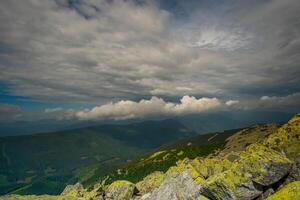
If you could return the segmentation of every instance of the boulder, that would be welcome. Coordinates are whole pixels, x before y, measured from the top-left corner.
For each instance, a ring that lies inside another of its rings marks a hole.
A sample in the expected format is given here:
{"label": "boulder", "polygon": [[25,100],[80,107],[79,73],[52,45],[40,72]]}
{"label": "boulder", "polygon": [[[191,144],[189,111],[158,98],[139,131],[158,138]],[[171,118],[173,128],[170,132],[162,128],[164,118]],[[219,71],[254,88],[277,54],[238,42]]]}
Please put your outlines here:
{"label": "boulder", "polygon": [[109,186],[105,192],[105,199],[112,200],[128,200],[132,198],[133,196],[137,191],[137,190],[134,184],[128,181],[123,180],[119,180],[114,182]]}
{"label": "boulder", "polygon": [[141,181],[136,184],[136,186],[140,194],[143,194],[148,193],[152,191],[156,188],[161,184],[165,177],[165,174],[163,172],[157,171],[156,171],[147,176]]}
{"label": "boulder", "polygon": [[268,188],[267,190],[263,192],[264,193],[255,200],[264,200],[271,195],[275,193],[274,192],[273,188]]}
{"label": "boulder", "polygon": [[191,161],[190,163],[199,174],[205,179],[206,179],[215,174],[221,173],[222,172],[230,168],[231,167],[231,163],[229,160],[216,157],[217,158],[204,158],[206,159],[197,158]]}
{"label": "boulder", "polygon": [[168,176],[159,187],[155,189],[152,193],[148,193],[144,195],[141,199],[144,200],[192,200],[199,198],[200,196],[201,185],[197,184],[187,171],[183,171],[185,172],[177,173],[173,173]]}
{"label": "boulder", "polygon": [[267,198],[267,200],[300,200],[300,181],[294,181],[296,182],[289,183],[289,184],[285,186],[274,194]]}
{"label": "boulder", "polygon": [[64,190],[61,194],[62,196],[77,197],[83,197],[84,193],[84,191],[85,191],[83,187],[80,183],[76,183],[75,185],[67,185]]}
{"label": "boulder", "polygon": [[279,153],[260,144],[254,144],[247,147],[246,151],[240,154],[241,159],[234,161],[230,169],[224,172],[214,175],[207,179],[202,190],[203,194],[211,199],[224,200],[235,200],[252,199],[257,197],[263,193],[263,186],[268,186],[275,183],[288,174],[289,170],[291,169],[292,163],[289,159]]}

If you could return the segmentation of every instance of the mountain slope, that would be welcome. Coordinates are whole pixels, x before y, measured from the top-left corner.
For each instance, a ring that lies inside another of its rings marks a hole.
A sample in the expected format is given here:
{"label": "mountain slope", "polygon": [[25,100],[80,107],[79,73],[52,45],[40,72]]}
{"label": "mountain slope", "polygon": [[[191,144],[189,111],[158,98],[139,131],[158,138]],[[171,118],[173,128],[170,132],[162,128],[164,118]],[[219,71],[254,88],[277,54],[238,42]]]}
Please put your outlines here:
{"label": "mountain slope", "polygon": [[[109,183],[115,180],[122,179],[131,181],[135,183],[143,179],[147,175],[152,172],[157,171],[165,171],[171,166],[175,164],[177,160],[187,157],[193,158],[201,155],[205,156],[223,147],[225,143],[225,139],[238,131],[240,129],[235,129],[217,133],[213,133],[191,137],[184,139],[178,140],[165,144],[159,148],[154,151],[150,152],[136,160],[127,163],[106,176],[101,176],[101,166],[95,164],[95,169],[93,173],[85,173],[91,170],[90,166],[86,168],[82,168],[77,170],[77,175],[79,182],[83,183],[87,187],[94,184],[95,182],[100,181],[106,179],[106,183]],[[215,137],[213,136],[218,135]]]}
{"label": "mountain slope", "polygon": [[8,192],[16,192],[21,194],[25,194],[29,193],[38,194],[46,193],[51,194],[56,194],[62,191],[66,184],[76,181],[74,177],[75,169],[96,164],[103,175],[115,167],[148,151],[152,150],[169,141],[189,136],[196,134],[175,120],[165,120],[161,121],[152,121],[123,125],[102,125],[52,133],[9,137],[4,137],[0,138],[0,189],[0,194],[4,194]]}
{"label": "mountain slope", "polygon": [[[176,164],[166,170],[160,171],[155,171],[145,177],[137,183],[132,183],[127,180],[117,180],[108,185],[104,181],[96,183],[90,187],[84,188],[79,184],[67,186],[61,195],[57,196],[5,196],[1,198],[4,200],[21,199],[51,199],[55,200],[59,199],[82,200],[88,199],[93,200],[99,199],[112,200],[181,200],[196,199],[205,200],[209,199],[218,200],[235,200],[239,199],[250,200],[258,200],[262,199],[273,200],[279,199],[288,200],[300,199],[300,187],[299,183],[300,179],[300,115],[296,115],[287,123],[282,126],[272,125],[267,125],[255,126],[241,130],[234,134],[228,133],[227,137],[222,136],[226,141],[222,147],[217,151],[213,151],[207,156],[199,154],[199,156],[194,158],[185,158],[176,162]],[[192,146],[192,141],[188,140],[183,140],[166,146],[162,149],[132,163],[128,165],[137,166],[141,164],[141,168],[147,165],[148,160],[156,165],[160,165],[166,162],[168,153],[186,146]],[[215,133],[207,136],[207,142],[220,139],[221,133]],[[176,152],[176,156],[180,155]]]}

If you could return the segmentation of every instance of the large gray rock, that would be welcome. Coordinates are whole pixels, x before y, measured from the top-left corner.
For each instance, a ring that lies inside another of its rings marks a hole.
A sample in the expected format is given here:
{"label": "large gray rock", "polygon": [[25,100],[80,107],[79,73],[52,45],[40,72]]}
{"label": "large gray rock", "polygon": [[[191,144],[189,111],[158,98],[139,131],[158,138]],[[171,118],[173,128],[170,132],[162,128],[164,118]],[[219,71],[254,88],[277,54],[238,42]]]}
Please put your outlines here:
{"label": "large gray rock", "polygon": [[128,181],[123,180],[119,180],[114,182],[109,186],[105,192],[105,199],[110,200],[128,200],[132,198],[133,196],[137,191],[137,190],[134,184]]}
{"label": "large gray rock", "polygon": [[209,178],[206,182],[203,187],[203,194],[208,197],[212,199],[219,200],[246,200],[253,199],[259,196],[263,193],[263,186],[269,186],[277,182],[288,174],[291,168],[292,163],[289,159],[275,151],[258,144],[250,145],[245,152],[241,153],[241,160],[235,161],[230,169],[222,173],[220,173]]}
{"label": "large gray rock", "polygon": [[145,200],[190,200],[199,199],[200,195],[201,187],[201,185],[197,184],[194,180],[188,173],[187,171],[183,171],[185,172],[171,174],[164,180],[162,184],[151,193],[147,193],[140,199]]}

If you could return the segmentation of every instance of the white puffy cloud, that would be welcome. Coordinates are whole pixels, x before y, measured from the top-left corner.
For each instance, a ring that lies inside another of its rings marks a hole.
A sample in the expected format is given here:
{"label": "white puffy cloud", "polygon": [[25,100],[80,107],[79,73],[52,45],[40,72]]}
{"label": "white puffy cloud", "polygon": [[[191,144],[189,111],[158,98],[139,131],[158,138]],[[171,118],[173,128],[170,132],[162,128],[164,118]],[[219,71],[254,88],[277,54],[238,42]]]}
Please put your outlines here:
{"label": "white puffy cloud", "polygon": [[228,106],[232,106],[240,103],[239,102],[238,100],[229,100],[224,103]]}
{"label": "white puffy cloud", "polygon": [[198,99],[192,96],[183,96],[179,103],[166,102],[162,99],[157,97],[153,97],[149,100],[141,100],[137,102],[128,100],[124,100],[114,103],[110,103],[95,107],[91,109],[84,110],[76,112],[75,116],[79,119],[85,120],[96,119],[111,119],[116,120],[137,119],[153,117],[172,116],[181,115],[191,113],[198,113],[207,111],[215,109],[221,105],[221,102],[216,98],[200,98]]}

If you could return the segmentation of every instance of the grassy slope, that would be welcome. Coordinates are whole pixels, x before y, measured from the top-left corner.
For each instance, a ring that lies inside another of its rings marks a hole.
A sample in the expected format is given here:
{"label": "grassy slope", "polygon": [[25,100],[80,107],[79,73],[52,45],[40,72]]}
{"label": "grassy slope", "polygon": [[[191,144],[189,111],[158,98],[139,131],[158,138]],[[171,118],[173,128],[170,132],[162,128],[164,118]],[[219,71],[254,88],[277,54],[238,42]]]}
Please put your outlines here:
{"label": "grassy slope", "polygon": [[[175,165],[176,161],[186,158],[190,158],[192,159],[199,156],[206,156],[210,154],[219,149],[223,149],[225,145],[225,140],[241,129],[234,129],[221,132],[211,133],[207,134],[180,140],[167,144],[136,160],[130,162],[118,169],[109,174],[106,182],[107,184],[116,180],[124,179],[135,183],[143,179],[147,175],[155,171],[161,171],[165,172],[169,167]],[[100,176],[97,172],[101,171],[96,169],[92,176],[88,175],[88,176],[80,170],[78,170],[78,176],[82,183],[86,186],[92,185],[97,181],[105,179],[107,177]]]}
{"label": "grassy slope", "polygon": [[269,124],[265,125],[256,125],[251,127],[239,129],[235,129],[201,135],[179,140],[169,143],[150,153],[140,158],[130,162],[106,176],[99,178],[96,174],[89,178],[83,175],[81,179],[85,186],[92,186],[95,182],[103,180],[107,178],[106,185],[116,180],[127,180],[136,183],[140,181],[145,177],[155,171],[159,171],[166,172],[170,167],[175,165],[177,161],[186,158],[193,159],[197,157],[204,157],[210,154],[214,154],[216,152],[229,152],[233,151],[236,152],[244,150],[249,144],[261,141],[271,133],[275,132],[280,126],[275,124]]}
{"label": "grassy slope", "polygon": [[7,137],[0,138],[0,194],[11,192],[22,194],[56,194],[62,191],[66,184],[75,182],[80,173],[75,169],[83,167],[89,166],[84,173],[88,172],[92,175],[94,170],[98,170],[97,175],[103,175],[123,163],[155,148],[168,141],[196,134],[174,120],[165,120],[163,121],[152,121],[127,125],[105,125],[78,129],[53,133],[32,135],[27,136]]}

